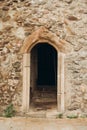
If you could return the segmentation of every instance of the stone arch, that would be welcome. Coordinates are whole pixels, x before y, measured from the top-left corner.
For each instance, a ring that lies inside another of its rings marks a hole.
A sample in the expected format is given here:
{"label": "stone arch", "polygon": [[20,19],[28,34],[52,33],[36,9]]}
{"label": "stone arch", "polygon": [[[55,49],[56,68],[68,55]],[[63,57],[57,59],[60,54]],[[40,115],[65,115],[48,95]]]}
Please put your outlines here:
{"label": "stone arch", "polygon": [[63,112],[65,110],[64,99],[65,101],[64,96],[64,59],[65,53],[69,51],[68,48],[69,50],[69,45],[66,41],[62,40],[53,33],[46,29],[47,28],[41,27],[39,29],[34,32],[29,36],[25,39],[24,43],[20,51],[23,55],[23,93],[22,97],[23,95],[22,106],[22,111],[28,112],[30,107],[29,108],[30,100],[30,66],[31,68],[30,61],[30,54],[31,54],[30,52],[31,50],[36,44],[41,43],[41,44],[44,43],[48,43],[54,47],[56,49],[58,56],[57,61],[58,59],[58,64],[57,69],[58,67],[57,71],[58,69],[57,76],[57,109],[58,111],[62,111]]}
{"label": "stone arch", "polygon": [[38,43],[44,43],[42,42],[46,43],[45,42],[50,44],[51,45],[58,51],[63,53],[67,53],[69,50],[69,43],[64,40],[60,39],[57,35],[51,32],[47,29],[44,27],[40,27],[39,29],[34,32],[29,36],[25,39],[22,47],[20,51],[20,53],[26,53],[30,52],[31,49]]}

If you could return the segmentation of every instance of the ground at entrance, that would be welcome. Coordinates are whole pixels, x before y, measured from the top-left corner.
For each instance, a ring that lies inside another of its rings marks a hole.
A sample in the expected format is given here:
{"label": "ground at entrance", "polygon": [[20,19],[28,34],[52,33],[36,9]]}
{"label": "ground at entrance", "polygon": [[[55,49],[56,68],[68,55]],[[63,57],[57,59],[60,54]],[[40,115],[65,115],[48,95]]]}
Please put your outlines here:
{"label": "ground at entrance", "polygon": [[0,118],[0,130],[87,130],[87,119],[47,119],[37,118],[39,119],[35,118],[31,118],[27,117],[29,118],[23,117],[15,117],[13,118]]}

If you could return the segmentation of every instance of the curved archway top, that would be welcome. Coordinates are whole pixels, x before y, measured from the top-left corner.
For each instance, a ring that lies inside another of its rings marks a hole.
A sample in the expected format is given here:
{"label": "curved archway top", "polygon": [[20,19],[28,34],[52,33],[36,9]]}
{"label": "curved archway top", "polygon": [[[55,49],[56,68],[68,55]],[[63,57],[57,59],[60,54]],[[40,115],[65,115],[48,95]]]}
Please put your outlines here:
{"label": "curved archway top", "polygon": [[34,32],[25,39],[22,47],[20,51],[20,53],[27,53],[38,43],[48,43],[53,46],[56,50],[64,53],[70,52],[71,50],[70,44],[64,40],[60,39],[57,35],[53,33],[44,27],[40,27],[39,29]]}

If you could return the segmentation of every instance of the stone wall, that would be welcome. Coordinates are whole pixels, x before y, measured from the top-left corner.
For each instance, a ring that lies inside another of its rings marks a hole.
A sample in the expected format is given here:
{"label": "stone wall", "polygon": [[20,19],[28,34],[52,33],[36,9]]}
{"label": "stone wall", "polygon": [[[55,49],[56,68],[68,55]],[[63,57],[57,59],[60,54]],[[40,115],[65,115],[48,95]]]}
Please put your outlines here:
{"label": "stone wall", "polygon": [[83,112],[87,112],[87,58],[87,1],[85,0],[31,0],[1,0],[0,3],[0,107],[4,109],[6,106],[12,102],[15,105],[16,109],[20,111],[21,106],[22,102],[22,56],[20,53],[20,49],[23,44],[24,39],[29,35],[36,30],[41,26],[44,26],[49,30],[57,35],[61,39],[63,39],[69,42],[72,46],[73,51],[65,55],[65,85],[66,99],[65,97],[66,105],[66,110],[80,110]]}

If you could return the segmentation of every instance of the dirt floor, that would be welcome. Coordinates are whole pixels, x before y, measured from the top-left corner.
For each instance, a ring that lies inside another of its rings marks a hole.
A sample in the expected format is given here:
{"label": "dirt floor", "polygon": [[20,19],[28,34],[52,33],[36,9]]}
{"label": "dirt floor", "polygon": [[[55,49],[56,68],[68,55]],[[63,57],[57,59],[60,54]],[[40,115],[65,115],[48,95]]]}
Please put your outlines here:
{"label": "dirt floor", "polygon": [[87,118],[79,119],[51,119],[39,118],[19,117],[9,118],[5,118],[1,117],[0,120],[0,130],[87,130]]}

